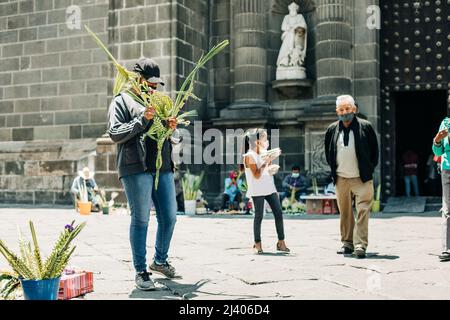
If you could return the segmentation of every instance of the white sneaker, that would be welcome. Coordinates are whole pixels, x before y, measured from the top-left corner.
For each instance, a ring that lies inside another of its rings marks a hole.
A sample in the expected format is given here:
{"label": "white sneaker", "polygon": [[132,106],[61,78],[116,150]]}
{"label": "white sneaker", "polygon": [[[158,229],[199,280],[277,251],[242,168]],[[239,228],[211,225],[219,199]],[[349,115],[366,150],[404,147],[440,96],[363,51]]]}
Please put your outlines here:
{"label": "white sneaker", "polygon": [[155,290],[156,288],[153,282],[150,277],[150,273],[146,271],[142,271],[137,274],[136,275],[135,280],[135,284],[138,289],[145,291]]}

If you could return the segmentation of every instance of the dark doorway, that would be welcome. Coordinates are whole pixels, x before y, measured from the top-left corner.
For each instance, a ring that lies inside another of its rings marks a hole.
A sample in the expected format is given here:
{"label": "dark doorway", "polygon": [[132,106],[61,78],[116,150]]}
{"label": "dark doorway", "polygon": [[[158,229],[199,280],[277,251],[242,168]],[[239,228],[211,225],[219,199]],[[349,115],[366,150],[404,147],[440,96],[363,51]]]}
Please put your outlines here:
{"label": "dark doorway", "polygon": [[[403,177],[402,162],[402,156],[407,150],[411,150],[417,154],[419,163],[418,172],[418,180],[420,196],[441,196],[440,175],[434,189],[429,183],[425,184],[425,180],[427,176],[427,162],[432,152],[432,140],[439,128],[440,123],[447,114],[447,98],[446,91],[442,90],[435,91],[398,92],[394,96],[396,115],[396,180],[397,184],[396,196],[405,196],[405,185]],[[411,195],[415,195],[411,187]]]}

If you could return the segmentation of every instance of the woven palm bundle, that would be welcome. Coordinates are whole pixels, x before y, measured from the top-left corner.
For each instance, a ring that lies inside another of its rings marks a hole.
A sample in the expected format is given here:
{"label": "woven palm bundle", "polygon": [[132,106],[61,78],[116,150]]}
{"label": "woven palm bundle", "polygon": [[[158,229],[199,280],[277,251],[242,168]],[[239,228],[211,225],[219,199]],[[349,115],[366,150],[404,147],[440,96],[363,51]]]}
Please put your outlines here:
{"label": "woven palm bundle", "polygon": [[176,98],[174,102],[169,96],[155,90],[148,88],[147,83],[140,83],[138,74],[128,70],[123,66],[119,64],[99,38],[85,25],[85,28],[95,41],[105,52],[113,63],[117,70],[117,74],[114,85],[113,94],[115,95],[123,91],[125,91],[133,97],[133,99],[145,106],[155,108],[156,112],[153,119],[153,123],[146,135],[157,141],[158,151],[156,163],[156,171],[155,188],[157,189],[159,178],[159,171],[162,165],[162,160],[161,151],[165,140],[170,138],[174,130],[167,128],[164,124],[171,118],[176,118],[178,124],[189,125],[190,122],[185,118],[196,115],[196,111],[190,111],[179,114],[189,98],[200,100],[193,92],[196,77],[199,70],[211,59],[229,44],[228,40],[223,41],[214,47],[206,54],[201,56],[194,68],[184,81],[179,91],[176,91]]}

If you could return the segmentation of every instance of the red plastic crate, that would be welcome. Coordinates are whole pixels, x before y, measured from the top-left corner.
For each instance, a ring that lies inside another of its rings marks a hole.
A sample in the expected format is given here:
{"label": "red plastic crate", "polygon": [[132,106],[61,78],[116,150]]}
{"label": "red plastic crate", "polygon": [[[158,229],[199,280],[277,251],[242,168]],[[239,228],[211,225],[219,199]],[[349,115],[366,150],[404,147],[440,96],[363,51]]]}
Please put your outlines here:
{"label": "red plastic crate", "polygon": [[60,280],[60,286],[58,296],[58,300],[66,300],[74,298],[94,291],[93,280],[93,273],[84,271],[82,272],[77,272],[73,274],[63,275]]}

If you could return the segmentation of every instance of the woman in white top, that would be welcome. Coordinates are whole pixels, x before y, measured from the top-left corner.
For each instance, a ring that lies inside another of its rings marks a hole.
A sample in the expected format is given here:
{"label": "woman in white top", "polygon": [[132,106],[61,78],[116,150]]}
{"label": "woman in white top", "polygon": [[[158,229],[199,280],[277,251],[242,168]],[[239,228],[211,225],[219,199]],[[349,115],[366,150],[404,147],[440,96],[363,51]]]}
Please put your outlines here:
{"label": "woman in white top", "polygon": [[252,197],[255,210],[254,225],[254,239],[255,243],[253,247],[259,254],[263,253],[261,241],[261,227],[264,211],[264,200],[268,202],[274,215],[277,234],[279,239],[276,246],[277,251],[290,252],[285,243],[284,238],[284,230],[282,212],[279,196],[275,186],[273,177],[269,172],[268,167],[274,159],[270,158],[263,160],[261,157],[261,152],[267,150],[269,146],[266,130],[260,129],[251,129],[246,133],[245,137],[243,157],[243,163],[240,170],[245,172],[248,189],[247,196]]}

